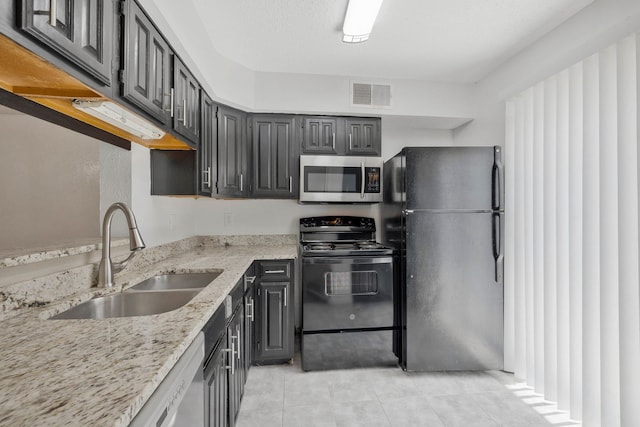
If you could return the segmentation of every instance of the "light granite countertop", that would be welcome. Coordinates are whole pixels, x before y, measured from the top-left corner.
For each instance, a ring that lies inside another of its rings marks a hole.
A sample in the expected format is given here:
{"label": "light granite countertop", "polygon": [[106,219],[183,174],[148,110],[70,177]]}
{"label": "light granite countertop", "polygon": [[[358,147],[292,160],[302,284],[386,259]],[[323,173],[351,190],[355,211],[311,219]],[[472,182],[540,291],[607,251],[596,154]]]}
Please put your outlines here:
{"label": "light granite countertop", "polygon": [[223,270],[221,274],[191,301],[181,308],[167,313],[149,316],[98,320],[47,320],[50,316],[104,291],[95,290],[69,300],[0,321],[0,426],[127,426],[174,365],[252,262],[259,259],[289,259],[297,257],[296,244],[277,245],[250,245],[205,247],[191,250],[139,269],[124,273],[117,280],[115,292],[157,274],[172,272]]}

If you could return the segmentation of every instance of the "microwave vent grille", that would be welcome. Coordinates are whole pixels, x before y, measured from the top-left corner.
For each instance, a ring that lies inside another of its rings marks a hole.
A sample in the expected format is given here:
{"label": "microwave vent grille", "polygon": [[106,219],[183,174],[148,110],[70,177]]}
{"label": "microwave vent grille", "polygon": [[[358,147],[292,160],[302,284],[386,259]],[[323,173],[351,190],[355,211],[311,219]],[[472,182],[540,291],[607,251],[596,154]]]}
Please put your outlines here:
{"label": "microwave vent grille", "polygon": [[389,108],[391,105],[391,85],[360,83],[352,83],[351,94],[352,105],[357,106],[384,107]]}

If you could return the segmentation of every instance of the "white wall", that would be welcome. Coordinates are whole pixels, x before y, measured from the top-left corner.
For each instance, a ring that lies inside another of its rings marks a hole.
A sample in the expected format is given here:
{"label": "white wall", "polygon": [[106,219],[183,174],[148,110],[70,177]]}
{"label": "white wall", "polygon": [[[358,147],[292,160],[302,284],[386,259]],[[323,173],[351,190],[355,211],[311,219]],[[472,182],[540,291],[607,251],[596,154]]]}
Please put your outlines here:
{"label": "white wall", "polygon": [[100,142],[56,125],[3,108],[0,112],[0,222],[0,250],[27,248],[39,248],[80,239],[99,237],[100,167],[99,154]]}
{"label": "white wall", "polygon": [[[472,97],[474,92],[474,85],[441,83],[409,80],[380,80],[351,77],[257,72],[255,76],[255,109],[259,111],[338,114],[357,115],[397,115],[451,118],[471,118],[473,111]],[[352,81],[391,85],[391,108],[353,107],[350,102],[350,86]]]}
{"label": "white wall", "polygon": [[[300,204],[295,200],[240,200],[154,196],[150,196],[150,182],[149,149],[134,143],[132,149],[132,206],[141,232],[146,244],[150,247],[195,235],[295,234],[297,234],[299,226],[299,218],[309,216],[340,214],[375,217],[379,224],[379,210],[377,205]],[[436,145],[452,145],[451,130],[440,130],[386,126],[383,118],[382,130],[383,136],[383,156],[389,158],[405,146]],[[230,220],[225,223],[225,215]]]}
{"label": "white wall", "polygon": [[159,0],[140,0],[141,5],[160,29],[174,49],[180,54],[181,58],[195,75],[207,92],[214,100],[245,109],[252,109],[254,104],[254,72],[241,65],[222,56],[212,47],[205,29],[208,24],[205,16],[201,16],[191,1]]}
{"label": "white wall", "polygon": [[[563,158],[572,164],[585,162],[583,179],[570,192],[571,200],[584,197],[585,208],[569,215],[560,214],[557,223],[553,218],[558,205],[566,207],[566,182],[556,188],[556,179],[567,180],[565,168],[557,168],[550,147],[562,154],[560,139],[556,148],[551,135],[556,128],[554,100],[555,83],[538,83],[597,52],[610,56],[613,49],[604,49],[640,29],[640,2],[633,0],[597,0],[581,12],[506,63],[477,85],[475,121],[452,132],[455,145],[470,145],[482,140],[504,145],[506,132],[513,139],[520,119],[505,124],[505,115],[524,114],[533,126],[515,156],[508,146],[506,168],[507,176],[521,178],[508,183],[507,240],[505,262],[505,370],[515,370],[549,400],[558,401],[560,407],[571,411],[572,418],[583,419],[585,426],[636,426],[640,417],[637,405],[638,363],[630,361],[638,352],[637,250],[611,251],[617,235],[637,243],[637,226],[615,231],[620,217],[628,220],[631,209],[616,211],[618,188],[637,188],[637,182],[628,182],[626,173],[617,174],[615,169],[617,138],[623,122],[610,119],[618,109],[630,108],[625,97],[611,102],[612,81],[628,81],[628,75],[612,72],[614,61],[585,61],[590,77],[576,83],[575,92],[592,98],[574,115],[585,123],[584,137],[580,140],[590,151]],[[570,296],[566,294],[566,228],[571,229],[571,263],[578,257],[584,278],[572,266]],[[505,100],[531,86],[530,106],[505,109]],[[618,274],[608,274],[618,268],[628,268],[629,255],[636,258],[630,268],[636,276],[632,284],[618,281]],[[557,123],[566,123],[562,105],[558,103]],[[524,227],[513,227],[514,208],[518,219]],[[622,292],[631,290],[632,298],[622,298]],[[584,233],[584,241],[575,238],[576,233]],[[611,247],[599,253],[603,243]],[[637,120],[636,104],[631,115]],[[628,163],[627,155],[617,159]],[[567,319],[568,297],[571,301]]]}
{"label": "white wall", "polygon": [[637,30],[640,26],[640,0],[596,0],[567,21],[509,60],[477,84],[473,103],[472,122],[454,131],[454,141],[455,145],[504,144],[505,113],[505,100],[511,96],[575,63]]}

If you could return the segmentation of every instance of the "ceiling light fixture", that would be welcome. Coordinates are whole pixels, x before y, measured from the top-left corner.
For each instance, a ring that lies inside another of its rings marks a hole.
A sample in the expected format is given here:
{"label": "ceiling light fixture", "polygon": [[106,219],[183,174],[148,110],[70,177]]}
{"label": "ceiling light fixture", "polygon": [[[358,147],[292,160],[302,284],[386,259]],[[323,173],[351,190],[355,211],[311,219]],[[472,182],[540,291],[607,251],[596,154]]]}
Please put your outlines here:
{"label": "ceiling light fixture", "polygon": [[72,104],[75,108],[125,131],[142,139],[161,139],[166,133],[146,120],[140,117],[112,102],[102,101],[73,100]]}
{"label": "ceiling light fixture", "polygon": [[366,41],[369,37],[383,0],[349,0],[349,2],[343,26],[343,42],[350,43],[357,43]]}

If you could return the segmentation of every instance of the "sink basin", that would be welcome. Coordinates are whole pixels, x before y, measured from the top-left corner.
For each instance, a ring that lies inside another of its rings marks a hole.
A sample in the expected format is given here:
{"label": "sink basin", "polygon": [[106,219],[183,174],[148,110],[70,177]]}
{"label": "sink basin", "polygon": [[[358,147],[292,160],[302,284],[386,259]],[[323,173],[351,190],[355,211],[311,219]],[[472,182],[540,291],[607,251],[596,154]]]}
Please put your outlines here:
{"label": "sink basin", "polygon": [[123,317],[144,316],[168,312],[182,307],[200,292],[199,288],[189,290],[177,290],[169,292],[129,292],[116,294],[95,298],[80,304],[66,311],[51,317],[52,320],[63,319],[101,319]]}
{"label": "sink basin", "polygon": [[172,290],[195,289],[201,289],[205,287],[212,281],[222,273],[221,272],[193,273],[180,273],[161,275],[155,276],[145,280],[131,287],[126,291],[161,291]]}

